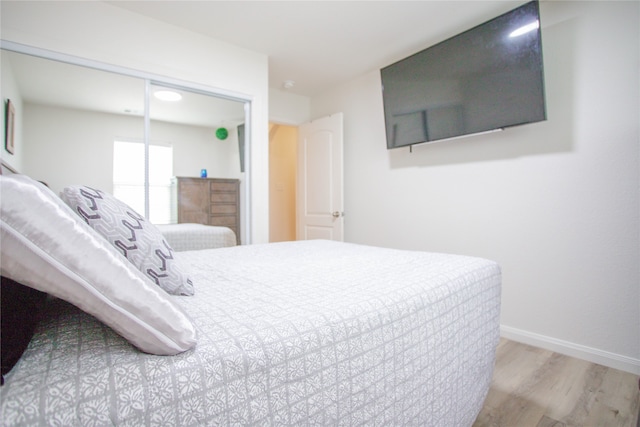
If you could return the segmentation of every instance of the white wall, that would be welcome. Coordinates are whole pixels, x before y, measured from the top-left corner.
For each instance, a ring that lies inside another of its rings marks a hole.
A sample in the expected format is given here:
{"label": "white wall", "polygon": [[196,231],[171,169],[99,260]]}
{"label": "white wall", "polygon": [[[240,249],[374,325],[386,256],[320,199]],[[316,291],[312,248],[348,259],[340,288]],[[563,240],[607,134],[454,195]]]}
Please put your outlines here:
{"label": "white wall", "polygon": [[379,72],[374,71],[311,101],[312,118],[344,111],[345,159],[345,233],[346,241],[393,247],[475,255],[497,260],[503,268],[503,301],[501,322],[506,336],[640,374],[640,326],[639,73],[639,4],[635,2],[541,2],[548,121],[511,129],[499,133],[415,147],[412,154],[408,148],[386,151]]}
{"label": "white wall", "polygon": [[24,142],[25,162],[20,171],[38,180],[45,181],[55,193],[59,193],[65,186],[78,184],[87,185],[113,193],[113,145],[114,135],[142,139],[145,124],[141,117],[130,117],[51,107],[26,103],[24,110]]}
{"label": "white wall", "polygon": [[51,1],[43,2],[1,1],[1,35],[4,40],[145,72],[193,83],[215,90],[219,88],[250,98],[252,103],[251,126],[250,132],[252,137],[251,154],[252,172],[251,183],[252,243],[268,242],[268,181],[262,178],[268,175],[268,58],[264,55],[233,46],[189,31],[149,19],[106,3],[97,1],[85,2]]}
{"label": "white wall", "polygon": [[[143,140],[144,122],[142,117],[101,113],[26,103],[23,111],[24,137],[23,146],[25,161],[20,171],[36,179],[44,181],[58,194],[65,186],[77,184],[87,185],[113,193],[113,141],[119,138],[137,140]],[[236,129],[231,130],[227,139],[222,142],[215,137],[215,128],[188,126],[151,120],[151,142],[169,144],[173,147],[174,166],[173,173],[177,176],[198,176],[202,168],[207,168],[209,177],[232,178],[241,178]]]}
{"label": "white wall", "polygon": [[271,88],[269,91],[269,121],[275,123],[291,125],[299,125],[310,121],[310,98],[303,96],[280,90]]}
{"label": "white wall", "polygon": [[240,162],[237,129],[236,127],[227,127],[228,135],[227,139],[221,140],[216,137],[216,128],[181,125],[173,123],[151,121],[151,141],[170,143],[174,148],[174,175],[197,177],[203,168],[207,169],[208,177],[213,178],[221,178],[244,179],[244,174],[240,172]]}
{"label": "white wall", "polygon": [[[3,147],[0,150],[0,159],[10,166],[19,171],[23,169],[23,148],[21,143],[22,139],[22,119],[23,103],[21,94],[14,77],[13,71],[9,63],[0,61],[0,83],[1,115],[2,119],[0,121],[2,125],[0,133],[0,145]],[[5,135],[6,123],[6,107],[9,99],[14,106],[15,111],[14,122],[14,153],[9,153],[6,149]]]}

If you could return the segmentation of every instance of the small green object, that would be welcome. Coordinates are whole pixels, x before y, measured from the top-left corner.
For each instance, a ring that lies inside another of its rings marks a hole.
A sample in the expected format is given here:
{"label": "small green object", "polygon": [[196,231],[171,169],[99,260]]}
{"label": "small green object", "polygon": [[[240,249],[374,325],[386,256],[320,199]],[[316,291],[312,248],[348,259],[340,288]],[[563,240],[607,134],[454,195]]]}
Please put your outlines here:
{"label": "small green object", "polygon": [[216,130],[216,137],[221,140],[225,140],[228,136],[228,130],[225,128],[221,127]]}

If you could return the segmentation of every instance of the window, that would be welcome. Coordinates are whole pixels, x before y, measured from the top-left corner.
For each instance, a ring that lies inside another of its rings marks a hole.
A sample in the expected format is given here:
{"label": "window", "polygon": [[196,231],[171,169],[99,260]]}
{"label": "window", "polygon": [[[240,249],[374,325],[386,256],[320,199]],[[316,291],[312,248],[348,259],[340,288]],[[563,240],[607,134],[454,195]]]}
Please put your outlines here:
{"label": "window", "polygon": [[[114,196],[126,203],[142,215],[145,211],[145,178],[144,173],[145,155],[144,144],[140,142],[117,140],[114,143],[113,181],[114,185]],[[173,151],[172,146],[152,144],[149,147],[149,207],[148,220],[155,224],[176,223],[173,195],[172,188],[173,166]]]}

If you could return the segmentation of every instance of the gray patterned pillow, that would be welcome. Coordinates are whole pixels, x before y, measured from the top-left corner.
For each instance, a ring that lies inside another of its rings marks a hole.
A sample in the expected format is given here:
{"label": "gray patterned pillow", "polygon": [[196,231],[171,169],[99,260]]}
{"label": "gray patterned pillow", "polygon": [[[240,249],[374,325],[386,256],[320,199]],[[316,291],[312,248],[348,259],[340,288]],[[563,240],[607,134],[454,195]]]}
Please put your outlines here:
{"label": "gray patterned pillow", "polygon": [[156,226],[152,224],[126,204],[105,192],[85,186],[69,186],[62,191],[61,198],[91,226],[105,238],[136,267],[152,281],[170,294],[177,295],[194,295],[193,285],[180,261],[174,257],[174,252]]}

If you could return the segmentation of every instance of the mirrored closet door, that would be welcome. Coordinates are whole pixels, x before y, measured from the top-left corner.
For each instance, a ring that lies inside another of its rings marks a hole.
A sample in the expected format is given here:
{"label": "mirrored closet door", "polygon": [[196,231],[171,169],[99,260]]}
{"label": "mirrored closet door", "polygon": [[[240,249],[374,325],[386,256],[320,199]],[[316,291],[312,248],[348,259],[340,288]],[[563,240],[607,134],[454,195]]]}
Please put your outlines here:
{"label": "mirrored closet door", "polygon": [[[79,184],[91,186],[113,194],[157,224],[177,223],[178,217],[177,177],[198,178],[202,177],[238,180],[240,193],[246,192],[246,173],[241,172],[240,143],[237,131],[246,121],[245,102],[219,97],[215,93],[77,65],[2,49],[2,97],[18,106],[19,124],[17,147],[20,171],[46,183],[57,193],[69,185]],[[243,218],[247,215],[248,207],[239,204]]]}

